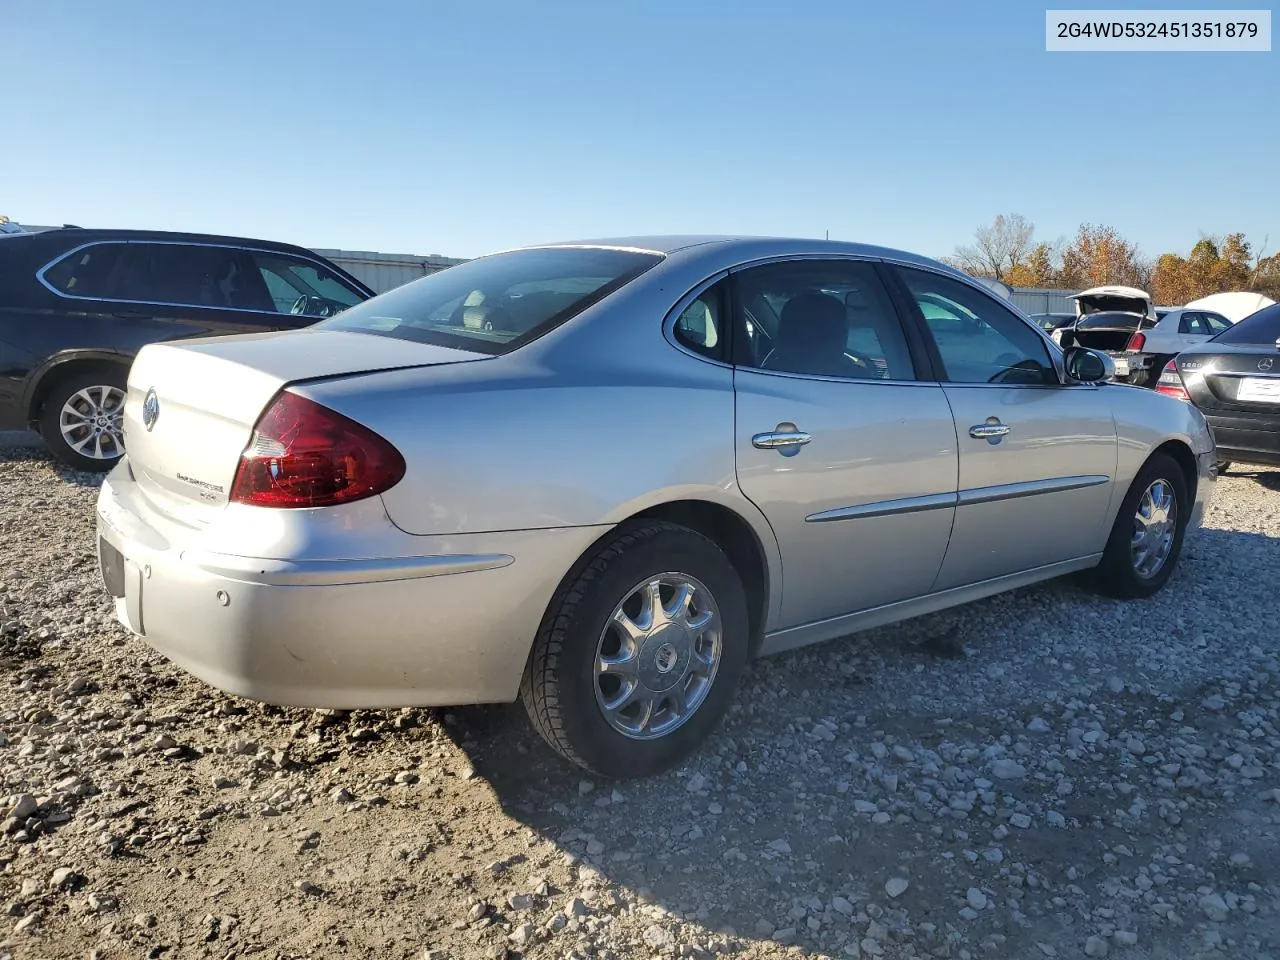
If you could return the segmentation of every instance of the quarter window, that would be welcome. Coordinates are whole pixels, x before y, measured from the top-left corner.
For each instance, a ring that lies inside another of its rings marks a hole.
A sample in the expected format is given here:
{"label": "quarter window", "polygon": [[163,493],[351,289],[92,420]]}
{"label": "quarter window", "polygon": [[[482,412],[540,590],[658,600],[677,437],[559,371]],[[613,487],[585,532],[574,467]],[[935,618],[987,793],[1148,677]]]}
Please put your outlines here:
{"label": "quarter window", "polygon": [[123,244],[103,244],[89,245],[64,257],[51,265],[43,273],[44,280],[57,291],[71,297],[101,298],[106,296],[110,279],[120,258]]}
{"label": "quarter window", "polygon": [[724,359],[726,347],[726,320],[724,303],[727,286],[725,281],[713,285],[692,301],[681,313],[675,322],[674,335],[681,344],[698,353],[714,359]]}
{"label": "quarter window", "polygon": [[734,322],[735,362],[767,371],[851,379],[913,380],[915,371],[904,331],[872,263],[860,261],[796,260],[750,268],[735,275],[737,293]]}
{"label": "quarter window", "polygon": [[898,266],[898,271],[920,311],[938,349],[947,381],[959,383],[1056,384],[1059,380],[1043,338],[1029,324],[991,297],[960,281],[940,274]]}

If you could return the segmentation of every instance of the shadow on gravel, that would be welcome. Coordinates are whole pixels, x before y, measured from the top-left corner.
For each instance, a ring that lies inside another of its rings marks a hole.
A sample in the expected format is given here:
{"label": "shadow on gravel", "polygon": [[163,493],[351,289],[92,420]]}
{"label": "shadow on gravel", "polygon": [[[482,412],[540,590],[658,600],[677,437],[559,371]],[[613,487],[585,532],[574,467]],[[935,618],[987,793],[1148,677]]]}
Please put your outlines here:
{"label": "shadow on gravel", "polygon": [[58,462],[40,445],[7,446],[0,443],[0,467],[7,463],[22,464],[44,464],[53,469],[63,481],[82,487],[96,487],[100,485],[105,474],[79,471],[70,468]]}
{"label": "shadow on gravel", "polygon": [[1260,485],[1271,491],[1280,492],[1280,471],[1263,471],[1260,467],[1253,475],[1253,479]]}
{"label": "shadow on gravel", "polygon": [[[949,743],[977,752],[1021,730],[1040,706],[1037,692],[1013,707],[989,703],[975,677],[1024,657],[1047,657],[1053,640],[1016,621],[1032,608],[1058,607],[1088,623],[1102,610],[1130,608],[1136,636],[1165,635],[1165,645],[1190,653],[1198,642],[1178,621],[1187,593],[1211,598],[1200,614],[1230,632],[1236,611],[1259,610],[1241,569],[1259,569],[1278,546],[1271,536],[1210,528],[1189,543],[1183,568],[1162,596],[1130,605],[1094,598],[1076,578],[1065,578],[940,614],[751,664],[726,723],[685,768],[644,781],[597,781],[553,755],[532,732],[519,705],[441,710],[445,730],[488,784],[506,814],[669,913],[695,921],[705,929],[767,943],[775,939],[826,955],[840,952],[850,920],[832,915],[831,903],[852,904],[854,927],[864,911],[891,927],[899,909],[908,905],[913,924],[935,924],[940,938],[964,905],[966,888],[1004,889],[1010,863],[1031,889],[1060,891],[1107,876],[1101,859],[1115,843],[1144,844],[1167,824],[1116,829],[1109,821],[1132,801],[1109,786],[1133,773],[1118,760],[1068,765],[1081,784],[1070,797],[1056,797],[1048,780],[1002,781],[997,790],[1038,810],[1033,828],[991,832],[996,820],[986,815],[959,816],[944,803],[917,800],[920,754]],[[972,704],[943,718],[934,709],[885,696],[876,671],[886,669],[972,689]],[[1033,949],[1038,939],[1067,944],[1080,939],[1075,922],[1046,914],[1031,928],[1004,927],[1004,950]],[[1109,694],[1121,714],[1163,709],[1151,691],[1129,692]],[[881,747],[878,780],[869,784],[841,756],[851,748],[867,760],[871,744]],[[814,735],[815,722],[832,715],[845,722],[831,744]],[[892,877],[910,877],[910,892],[895,900],[886,895],[885,882]],[[1045,690],[1055,679],[1034,680],[1024,664],[1015,667],[1034,690]],[[868,799],[895,814],[873,824]],[[1044,809],[1058,810],[1072,826],[1046,824]],[[1196,705],[1204,693],[1197,687],[1178,691]],[[1094,681],[1104,688],[1113,665],[1105,665]],[[1038,668],[1049,676],[1059,669],[1055,660]],[[985,622],[1005,637],[973,630]],[[913,748],[901,757],[893,750],[900,744]],[[965,649],[972,641],[982,652],[975,656]]]}

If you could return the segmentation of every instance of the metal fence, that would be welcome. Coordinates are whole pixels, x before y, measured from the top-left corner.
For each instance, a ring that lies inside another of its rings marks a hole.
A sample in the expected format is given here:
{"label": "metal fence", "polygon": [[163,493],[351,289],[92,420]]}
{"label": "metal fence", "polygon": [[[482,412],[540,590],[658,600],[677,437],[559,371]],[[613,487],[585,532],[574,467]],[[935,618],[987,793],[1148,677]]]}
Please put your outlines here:
{"label": "metal fence", "polygon": [[315,249],[314,252],[334,262],[373,289],[378,294],[403,284],[465,261],[431,254],[427,256],[327,249]]}
{"label": "metal fence", "polygon": [[1020,288],[1013,288],[1012,300],[1020,309],[1029,314],[1058,313],[1075,314],[1075,305],[1071,297],[1081,291],[1073,289]]}

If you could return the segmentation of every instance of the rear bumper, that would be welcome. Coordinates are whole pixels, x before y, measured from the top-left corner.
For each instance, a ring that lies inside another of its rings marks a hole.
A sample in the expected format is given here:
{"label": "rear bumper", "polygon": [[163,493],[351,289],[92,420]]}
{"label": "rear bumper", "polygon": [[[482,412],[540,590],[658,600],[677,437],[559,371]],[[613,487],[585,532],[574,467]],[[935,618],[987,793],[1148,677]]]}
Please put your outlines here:
{"label": "rear bumper", "polygon": [[1206,414],[1206,419],[1213,433],[1220,460],[1274,466],[1280,466],[1280,417],[1261,417],[1217,416]]}
{"label": "rear bumper", "polygon": [[[229,693],[274,704],[323,708],[380,708],[513,701],[532,640],[560,578],[601,531],[597,527],[431,537],[405,535],[388,521],[377,533],[385,548],[360,559],[317,557],[263,559],[201,549],[211,539],[207,532],[181,528],[151,510],[124,464],[101,487],[97,519],[102,577],[115,598],[118,620],[159,652],[197,677]],[[316,511],[278,511],[263,522],[300,524]],[[376,500],[347,506],[362,520],[386,515]],[[367,533],[360,540],[366,552],[370,542]]]}

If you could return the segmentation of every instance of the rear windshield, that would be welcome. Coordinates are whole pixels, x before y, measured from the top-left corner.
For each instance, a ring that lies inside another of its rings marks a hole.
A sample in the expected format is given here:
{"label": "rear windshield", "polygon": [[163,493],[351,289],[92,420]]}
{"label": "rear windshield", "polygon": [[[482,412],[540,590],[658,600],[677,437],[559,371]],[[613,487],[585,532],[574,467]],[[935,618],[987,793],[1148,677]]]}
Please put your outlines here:
{"label": "rear windshield", "polygon": [[1136,298],[1106,295],[1095,295],[1089,297],[1081,298],[1078,302],[1081,315],[1086,315],[1103,312],[1126,312],[1142,314],[1146,313],[1149,307],[1147,302]]}
{"label": "rear windshield", "polygon": [[361,332],[491,354],[506,353],[535,339],[642,274],[663,258],[656,254],[616,249],[563,247],[511,251],[465,262],[392,290],[318,323],[313,328]]}
{"label": "rear windshield", "polygon": [[1280,337],[1280,303],[1261,309],[1213,338],[1213,342],[1242,344],[1279,345]]}

